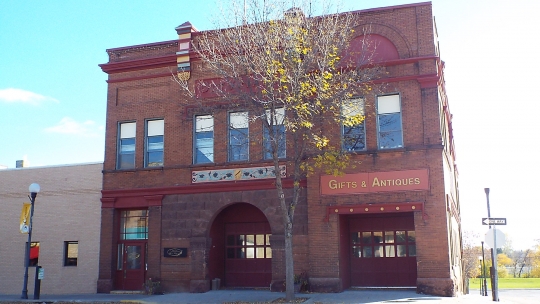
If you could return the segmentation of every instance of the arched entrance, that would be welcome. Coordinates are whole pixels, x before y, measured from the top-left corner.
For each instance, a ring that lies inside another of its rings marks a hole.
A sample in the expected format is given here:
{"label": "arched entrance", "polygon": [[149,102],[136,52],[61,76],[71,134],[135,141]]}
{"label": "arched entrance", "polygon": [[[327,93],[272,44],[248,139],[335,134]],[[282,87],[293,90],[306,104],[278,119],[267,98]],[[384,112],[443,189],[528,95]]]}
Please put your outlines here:
{"label": "arched entrance", "polygon": [[212,244],[209,254],[209,279],[220,278],[223,286],[228,288],[241,287],[269,287],[272,279],[272,251],[270,245],[271,228],[265,216],[258,208],[246,203],[238,203],[225,208],[216,218],[213,223],[210,232]]}

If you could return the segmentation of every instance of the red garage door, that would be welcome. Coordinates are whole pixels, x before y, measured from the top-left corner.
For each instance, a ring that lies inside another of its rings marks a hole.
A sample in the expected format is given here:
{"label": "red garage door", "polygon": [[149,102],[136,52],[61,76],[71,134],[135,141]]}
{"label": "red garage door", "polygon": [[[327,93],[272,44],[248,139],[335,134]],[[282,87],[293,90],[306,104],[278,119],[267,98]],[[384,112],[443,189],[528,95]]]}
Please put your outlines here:
{"label": "red garage door", "polygon": [[209,254],[209,275],[211,279],[220,278],[223,286],[228,288],[243,287],[269,287],[272,279],[272,253],[270,241],[271,233],[270,225],[264,214],[257,208],[250,204],[244,203],[238,203],[225,208],[215,219],[210,232],[212,244]]}
{"label": "red garage door", "polygon": [[387,287],[416,286],[417,271],[416,264],[416,240],[413,214],[386,215],[349,218],[351,258],[351,286],[366,287]]}
{"label": "red garage door", "polygon": [[272,253],[269,240],[270,236],[268,223],[230,223],[226,225],[226,244],[225,281],[227,287],[266,287],[270,286],[272,275],[271,263]]}

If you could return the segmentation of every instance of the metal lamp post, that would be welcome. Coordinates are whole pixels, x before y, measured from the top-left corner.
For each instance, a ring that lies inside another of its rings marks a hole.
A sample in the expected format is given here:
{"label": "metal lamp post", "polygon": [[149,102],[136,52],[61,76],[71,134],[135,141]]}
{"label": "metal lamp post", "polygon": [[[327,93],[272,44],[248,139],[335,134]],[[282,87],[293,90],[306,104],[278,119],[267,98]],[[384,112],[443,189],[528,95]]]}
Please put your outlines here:
{"label": "metal lamp post", "polygon": [[33,227],[32,223],[34,208],[35,199],[40,190],[40,186],[36,183],[32,183],[29,187],[29,191],[30,193],[29,197],[31,202],[31,208],[29,225],[28,236],[28,240],[26,245],[25,262],[25,267],[24,280],[22,292],[21,299],[28,299],[28,292],[27,288],[28,282],[28,272],[30,257],[31,238],[32,234]]}
{"label": "metal lamp post", "polygon": [[[482,275],[482,258],[483,260],[482,256],[480,256],[478,257],[480,270],[480,275]],[[480,293],[482,296],[484,292],[483,291],[483,287],[482,283],[483,285],[482,279],[480,279]]]}
{"label": "metal lamp post", "polygon": [[484,292],[483,296],[488,296],[487,291],[487,285],[486,272],[485,263],[484,246],[484,241],[481,241],[482,249],[482,255],[483,265],[482,269],[483,273],[483,287]]}

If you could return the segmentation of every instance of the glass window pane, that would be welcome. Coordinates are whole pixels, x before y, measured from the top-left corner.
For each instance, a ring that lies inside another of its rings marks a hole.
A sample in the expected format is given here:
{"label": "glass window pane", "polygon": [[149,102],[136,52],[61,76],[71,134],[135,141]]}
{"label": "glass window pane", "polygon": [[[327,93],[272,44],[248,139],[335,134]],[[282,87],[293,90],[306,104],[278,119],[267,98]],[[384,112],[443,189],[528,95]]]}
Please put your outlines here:
{"label": "glass window pane", "polygon": [[249,157],[249,148],[248,129],[237,129],[233,130],[230,130],[229,149],[229,161],[242,160],[247,160]]}
{"label": "glass window pane", "polygon": [[395,247],[392,245],[385,245],[385,257],[395,257]]}
{"label": "glass window pane", "polygon": [[364,123],[354,126],[343,126],[342,134],[343,138],[342,137],[343,143],[343,149],[346,151],[361,151],[365,149],[365,134]]}
{"label": "glass window pane", "polygon": [[123,268],[123,264],[124,248],[124,244],[118,244],[117,249],[118,250],[117,255],[117,270],[122,270]]}
{"label": "glass window pane", "polygon": [[385,243],[394,243],[394,232],[392,231],[385,231],[384,235],[385,237]]}
{"label": "glass window pane", "polygon": [[121,154],[119,157],[119,168],[121,169],[125,169],[134,168],[135,159],[135,155],[133,154]]}
{"label": "glass window pane", "polygon": [[131,211],[123,211],[121,218],[121,239],[132,239],[130,240],[139,239],[148,239],[148,233],[147,214],[146,210],[133,210]]}
{"label": "glass window pane", "polygon": [[362,236],[361,243],[364,244],[371,244],[371,232],[362,232]]}
{"label": "glass window pane", "polygon": [[377,245],[379,246],[374,246],[373,250],[374,254],[374,257],[384,257],[383,248],[383,246]]}
{"label": "glass window pane", "polygon": [[378,116],[379,120],[379,131],[381,132],[392,131],[396,131],[401,130],[401,113],[397,113],[380,115]]}
{"label": "glass window pane", "polygon": [[396,231],[396,242],[399,243],[403,243],[407,240],[406,239],[405,231]]}
{"label": "glass window pane", "polygon": [[213,131],[211,132],[200,132],[196,133],[196,138],[195,142],[196,148],[195,147],[196,153],[196,163],[206,163],[213,162]]}
{"label": "glass window pane", "polygon": [[249,248],[246,248],[246,258],[255,258],[255,248],[251,247],[247,247]]}
{"label": "glass window pane", "polygon": [[267,234],[266,237],[266,245],[270,245],[270,238],[271,234]]}
{"label": "glass window pane", "polygon": [[[274,138],[277,142],[277,150],[278,158],[282,158],[286,157],[286,146],[285,129],[284,125],[273,125],[274,134]],[[272,159],[272,144],[269,129],[264,127],[263,137],[264,149],[264,159]]]}
{"label": "glass window pane", "polygon": [[372,247],[370,246],[364,246],[363,248],[362,246],[363,253],[363,257],[369,258],[372,257]]}
{"label": "glass window pane", "polygon": [[409,231],[407,232],[408,238],[408,242],[415,242],[416,240],[415,231]]}
{"label": "glass window pane", "polygon": [[380,132],[379,135],[379,146],[381,149],[385,149],[398,148],[403,146],[401,131],[392,131],[390,132]]}
{"label": "glass window pane", "polygon": [[255,240],[256,245],[264,245],[264,243],[265,239],[264,234],[259,234],[255,236],[256,240],[256,242]]}
{"label": "glass window pane", "polygon": [[374,244],[383,243],[383,234],[380,230],[379,232],[373,232],[373,242]]}
{"label": "glass window pane", "polygon": [[232,259],[236,258],[235,257],[235,248],[227,248],[227,258]]}
{"label": "glass window pane", "polygon": [[397,256],[400,257],[405,257],[407,256],[406,249],[406,245],[399,245],[395,246],[397,247]]}
{"label": "glass window pane", "polygon": [[236,258],[245,258],[245,253],[244,248],[236,248]]}
{"label": "glass window pane", "polygon": [[126,246],[127,255],[126,257],[126,261],[127,269],[141,269],[142,265],[141,252],[141,246]]}
{"label": "glass window pane", "polygon": [[353,257],[361,258],[362,256],[362,248],[359,246],[353,246]]}
{"label": "glass window pane", "polygon": [[246,245],[250,246],[254,246],[255,244],[255,235],[246,235]]}
{"label": "glass window pane", "polygon": [[151,136],[153,137],[148,137],[148,148],[147,146],[148,151],[159,150],[163,150],[163,136]]}
{"label": "glass window pane", "polygon": [[127,138],[125,139],[121,139],[120,142],[120,149],[121,153],[135,152],[135,138]]}
{"label": "glass window pane", "polygon": [[266,248],[266,258],[272,258],[272,251],[270,247],[266,247],[265,250]]}
{"label": "glass window pane", "polygon": [[408,246],[409,252],[409,254],[408,255],[412,257],[412,256],[416,256],[416,246],[414,245],[410,245]]}
{"label": "glass window pane", "polygon": [[256,254],[255,258],[264,258],[265,250],[265,248],[263,247],[260,247],[256,248]]}
{"label": "glass window pane", "polygon": [[161,151],[159,152],[152,152],[148,153],[148,157],[147,161],[148,163],[147,165],[148,167],[163,166],[163,152]]}

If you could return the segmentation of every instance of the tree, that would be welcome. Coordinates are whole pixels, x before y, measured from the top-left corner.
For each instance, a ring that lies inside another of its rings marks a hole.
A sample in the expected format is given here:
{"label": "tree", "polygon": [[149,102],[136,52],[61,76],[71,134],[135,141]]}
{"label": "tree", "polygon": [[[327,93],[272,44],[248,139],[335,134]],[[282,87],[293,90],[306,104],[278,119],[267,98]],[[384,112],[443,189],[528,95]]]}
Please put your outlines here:
{"label": "tree", "polygon": [[532,260],[532,253],[533,253],[531,249],[526,249],[528,250],[521,250],[511,251],[511,255],[510,256],[513,261],[512,265],[513,269],[513,277],[522,277],[524,269],[525,270],[530,269]]}
{"label": "tree", "polygon": [[537,244],[534,248],[531,255],[532,264],[531,277],[538,278],[540,278],[540,240],[537,240]]}
{"label": "tree", "polygon": [[[467,278],[477,277],[482,274],[479,262],[479,257],[482,257],[482,253],[481,246],[476,245],[477,243],[478,236],[476,233],[469,231],[465,231],[463,234],[463,249],[462,258],[463,272]],[[488,259],[487,255],[485,258]]]}
{"label": "tree", "polygon": [[[354,13],[327,14],[319,17],[306,16],[306,12],[311,12],[311,2],[290,9],[288,1],[265,1],[249,0],[242,3],[232,1],[221,15],[230,17],[215,30],[202,32],[193,39],[192,44],[205,70],[212,74],[212,80],[190,81],[184,77],[178,77],[177,81],[183,89],[191,106],[196,105],[208,113],[224,109],[242,109],[250,122],[262,121],[261,142],[252,134],[246,134],[242,127],[236,128],[240,141],[249,140],[250,145],[260,144],[264,151],[265,158],[273,164],[275,175],[276,194],[281,206],[285,240],[286,301],[294,298],[293,282],[294,278],[293,248],[292,239],[295,209],[302,189],[301,184],[308,174],[323,167],[326,173],[339,174],[350,164],[348,154],[342,152],[341,137],[330,136],[329,132],[343,126],[354,135],[354,129],[364,121],[364,105],[362,100],[354,98],[372,90],[371,81],[381,74],[381,70],[373,66],[371,60],[375,47],[370,45],[366,29],[358,27]],[[286,198],[283,186],[283,177],[278,173],[283,163],[293,170],[289,177],[293,180],[292,196]],[[353,51],[349,49],[349,43],[353,37],[362,43]],[[212,92],[213,99],[199,98],[202,91]],[[350,136],[351,141],[354,146],[355,136]]]}

